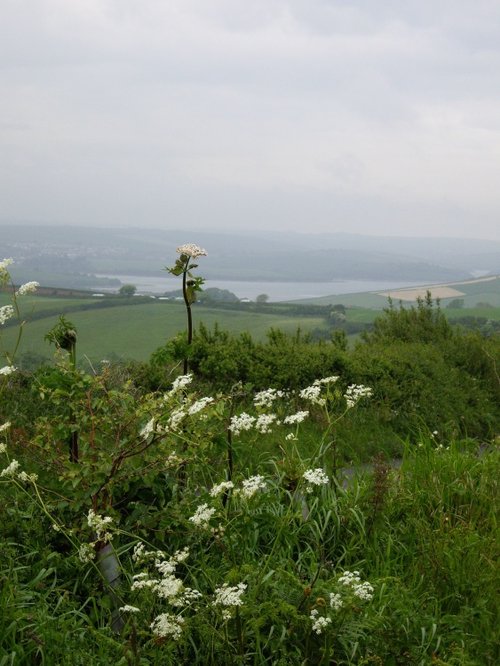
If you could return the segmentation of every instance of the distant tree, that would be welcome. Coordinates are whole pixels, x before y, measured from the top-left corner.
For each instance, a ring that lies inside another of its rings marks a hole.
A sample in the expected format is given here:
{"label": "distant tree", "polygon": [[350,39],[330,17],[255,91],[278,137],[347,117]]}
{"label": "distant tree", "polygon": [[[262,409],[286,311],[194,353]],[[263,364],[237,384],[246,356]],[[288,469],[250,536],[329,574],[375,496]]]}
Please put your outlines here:
{"label": "distant tree", "polygon": [[464,299],[454,299],[448,303],[446,307],[451,309],[456,308],[463,308],[464,306]]}
{"label": "distant tree", "polygon": [[263,293],[264,294],[259,294],[256,298],[256,302],[259,303],[265,303],[269,300],[269,296],[267,294]]}
{"label": "distant tree", "polygon": [[332,311],[337,312],[339,312],[345,315],[346,313],[346,307],[342,304],[336,304],[332,306]]}
{"label": "distant tree", "polygon": [[135,294],[137,289],[135,285],[130,284],[126,284],[119,288],[119,294],[122,296],[130,297],[134,295]]}

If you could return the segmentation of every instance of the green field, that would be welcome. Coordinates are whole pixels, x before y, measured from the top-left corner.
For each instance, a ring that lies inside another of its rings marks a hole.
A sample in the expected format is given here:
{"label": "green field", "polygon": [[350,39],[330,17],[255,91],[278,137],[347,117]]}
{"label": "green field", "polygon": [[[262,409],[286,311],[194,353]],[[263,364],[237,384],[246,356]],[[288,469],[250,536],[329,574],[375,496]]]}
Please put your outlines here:
{"label": "green field", "polygon": [[[106,358],[129,358],[139,360],[147,360],[152,352],[186,327],[186,315],[183,303],[154,300],[146,297],[128,300],[114,296],[99,299],[86,292],[66,297],[51,295],[28,295],[19,299],[22,317],[26,322],[18,354],[33,353],[50,358],[53,352],[43,336],[57,323],[59,315],[64,314],[78,329],[78,357],[86,356],[94,361]],[[328,311],[314,315],[297,312],[296,303],[280,303],[262,307],[256,312],[254,304],[249,304],[248,310],[219,308],[197,305],[193,309],[195,327],[202,323],[211,329],[215,324],[233,333],[250,332],[255,339],[262,340],[271,328],[278,328],[288,333],[295,333],[299,327],[303,332],[327,328],[326,318]],[[446,316],[452,320],[468,317],[500,322],[500,279],[452,285],[463,294],[464,307],[454,308],[447,307],[453,298],[442,299],[441,305]],[[388,304],[386,297],[373,293],[363,293],[314,299],[306,305],[321,305],[341,303],[346,307],[346,324],[371,324]],[[6,326],[2,332],[2,348],[10,351],[16,343],[17,326]],[[0,292],[0,306],[11,303],[9,294]],[[354,341],[358,334],[348,336]],[[477,307],[478,303],[490,305],[486,306]]]}
{"label": "green field", "polygon": [[[183,304],[150,302],[73,312],[67,313],[67,317],[78,329],[78,357],[87,356],[93,360],[119,357],[146,360],[152,352],[186,327],[186,316]],[[255,338],[262,339],[270,328],[279,328],[292,334],[299,327],[305,331],[325,325],[321,317],[282,316],[273,314],[211,309],[203,307],[196,307],[194,315],[196,325],[202,323],[211,328],[217,323],[223,328],[235,333],[250,331]],[[52,352],[48,343],[44,341],[44,336],[58,321],[56,314],[29,322],[25,325],[19,353],[33,352],[51,357]],[[53,310],[56,300],[61,312],[66,311],[69,304],[74,305],[74,299],[49,299],[32,297],[35,313],[42,308]],[[6,349],[11,348],[17,335],[17,327],[8,327],[3,332],[3,344]]]}

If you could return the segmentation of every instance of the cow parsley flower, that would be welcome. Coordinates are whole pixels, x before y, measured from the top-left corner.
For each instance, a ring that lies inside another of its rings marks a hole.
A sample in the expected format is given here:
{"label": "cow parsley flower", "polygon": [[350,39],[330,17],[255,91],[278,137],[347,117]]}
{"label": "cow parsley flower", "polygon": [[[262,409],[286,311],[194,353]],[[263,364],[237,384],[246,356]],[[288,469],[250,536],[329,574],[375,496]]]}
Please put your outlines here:
{"label": "cow parsley flower", "polygon": [[320,468],[312,469],[306,470],[302,477],[307,481],[308,485],[306,489],[307,492],[313,492],[313,486],[317,486],[326,485],[329,483],[329,478],[327,474]]}
{"label": "cow parsley flower", "polygon": [[205,407],[214,402],[214,397],[204,397],[193,403],[188,409],[188,414],[193,415],[203,410]]}
{"label": "cow parsley flower", "polygon": [[12,258],[4,258],[0,263],[0,282],[4,282],[9,279],[8,269],[7,271],[8,266],[12,265],[14,262]]}
{"label": "cow parsley flower", "polygon": [[150,626],[154,634],[159,637],[165,638],[170,637],[174,640],[178,640],[182,634],[183,625],[185,620],[182,616],[173,615],[169,613],[163,613],[156,617]]}
{"label": "cow parsley flower", "polygon": [[14,373],[18,369],[14,366],[10,365],[11,366],[5,366],[1,368],[0,369],[0,375],[7,376]]}
{"label": "cow parsley flower", "polygon": [[283,424],[287,425],[291,425],[298,424],[304,421],[308,417],[309,413],[308,411],[299,411],[295,413],[287,416],[283,420]]}
{"label": "cow parsley flower", "polygon": [[243,604],[242,596],[247,588],[246,583],[240,583],[236,586],[229,586],[225,584],[215,589],[214,594],[214,599],[213,604],[228,607],[235,607],[242,606]]}
{"label": "cow parsley flower", "polygon": [[166,395],[172,394],[184,388],[190,384],[193,380],[193,376],[190,372],[189,374],[179,376],[173,381],[171,391]]}
{"label": "cow parsley flower", "polygon": [[341,595],[337,593],[330,593],[330,607],[337,611],[341,609],[343,606],[343,601]]}
{"label": "cow parsley flower", "polygon": [[177,253],[182,255],[186,255],[192,258],[196,258],[200,256],[207,256],[206,250],[192,243],[188,243],[180,246],[176,249]]}
{"label": "cow parsley flower", "polygon": [[145,439],[147,439],[154,431],[154,418],[151,418],[140,431],[140,436]]}
{"label": "cow parsley flower", "polygon": [[15,313],[14,307],[11,305],[7,305],[0,307],[0,325],[3,325],[7,321],[13,317],[14,317]]}
{"label": "cow parsley flower", "polygon": [[7,447],[5,443],[1,442],[0,445],[0,454],[6,453],[7,449]]}
{"label": "cow parsley flower", "polygon": [[127,612],[132,613],[136,613],[140,612],[140,609],[134,606],[132,606],[127,604],[119,608],[119,611],[127,613]]}
{"label": "cow parsley flower", "polygon": [[78,556],[81,562],[85,564],[91,562],[95,557],[95,547],[91,544],[86,543],[81,545],[78,552]]}
{"label": "cow parsley flower", "polygon": [[256,430],[262,434],[267,434],[271,432],[271,427],[273,423],[279,424],[276,414],[262,414],[257,417],[255,424]]}
{"label": "cow parsley flower", "polygon": [[258,491],[266,488],[266,483],[264,479],[261,475],[256,475],[242,481],[242,488],[237,490],[245,499],[249,499],[255,495]]}
{"label": "cow parsley flower", "polygon": [[320,406],[324,406],[326,403],[326,399],[323,397],[321,397],[321,386],[318,384],[314,384],[310,386],[303,389],[299,392],[299,396],[302,398]]}
{"label": "cow parsley flower", "polygon": [[0,433],[7,431],[10,427],[11,426],[11,422],[9,420],[2,425],[0,425]]}
{"label": "cow parsley flower", "polygon": [[255,394],[254,399],[254,403],[256,407],[270,407],[274,401],[285,396],[285,392],[277,389],[270,388],[259,392]]}
{"label": "cow parsley flower", "polygon": [[194,515],[189,518],[189,521],[193,523],[196,526],[202,528],[208,528],[210,520],[216,511],[216,509],[208,506],[208,504],[204,503],[198,507]]}
{"label": "cow parsley flower", "polygon": [[373,393],[372,389],[363,385],[350,384],[347,389],[343,397],[346,399],[347,407],[350,408],[354,407],[362,398],[366,397],[370,397]]}
{"label": "cow parsley flower", "polygon": [[34,281],[32,281],[24,284],[20,286],[16,293],[16,296],[24,296],[24,295],[36,292],[37,288],[40,286],[38,282]]}
{"label": "cow parsley flower", "polygon": [[93,509],[90,509],[87,516],[87,520],[88,526],[92,528],[95,532],[98,540],[101,541],[108,542],[112,540],[112,536],[108,529],[113,521],[113,518],[108,516],[103,518],[101,515],[95,513]]}
{"label": "cow parsley flower", "polygon": [[332,620],[328,617],[320,616],[317,609],[312,609],[310,613],[310,618],[313,623],[312,625],[312,629],[315,633],[319,635],[331,624]]}
{"label": "cow parsley flower", "polygon": [[15,459],[11,461],[11,463],[0,473],[0,477],[12,477],[12,478],[18,475],[18,470],[20,466],[20,463],[16,460]]}
{"label": "cow parsley flower", "polygon": [[214,485],[210,491],[210,495],[213,497],[216,497],[225,492],[229,490],[234,488],[234,483],[231,481],[225,481],[218,484]]}
{"label": "cow parsley flower", "polygon": [[233,416],[229,426],[229,430],[233,432],[237,437],[242,431],[246,431],[250,430],[253,426],[255,422],[255,417],[244,412],[239,415]]}

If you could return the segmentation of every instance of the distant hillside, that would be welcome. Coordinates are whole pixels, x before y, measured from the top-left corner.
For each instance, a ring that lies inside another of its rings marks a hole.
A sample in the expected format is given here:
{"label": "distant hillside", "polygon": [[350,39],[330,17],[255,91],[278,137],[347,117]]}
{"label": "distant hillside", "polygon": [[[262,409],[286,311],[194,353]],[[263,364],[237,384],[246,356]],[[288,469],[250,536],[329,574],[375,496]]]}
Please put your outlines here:
{"label": "distant hillside", "polygon": [[5,224],[0,227],[1,240],[0,255],[14,257],[13,277],[19,281],[35,279],[48,285],[89,286],[89,277],[95,274],[118,275],[164,275],[162,268],[173,263],[178,245],[187,242],[194,242],[205,247],[209,254],[203,261],[203,275],[208,279],[262,281],[326,281],[340,279],[440,282],[467,279],[472,271],[498,273],[500,269],[500,243],[460,239],[384,238],[342,234],[254,233],[215,233],[178,230],[30,226]]}

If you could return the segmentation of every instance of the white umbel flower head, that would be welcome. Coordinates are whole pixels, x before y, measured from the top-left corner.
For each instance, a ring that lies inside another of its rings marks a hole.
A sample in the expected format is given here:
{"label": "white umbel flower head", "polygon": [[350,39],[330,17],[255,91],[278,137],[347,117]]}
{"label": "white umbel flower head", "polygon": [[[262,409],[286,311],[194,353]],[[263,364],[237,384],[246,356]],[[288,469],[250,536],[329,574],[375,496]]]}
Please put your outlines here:
{"label": "white umbel flower head", "polygon": [[13,317],[15,313],[14,308],[12,305],[6,305],[1,307],[0,308],[0,325],[2,325],[7,321]]}
{"label": "white umbel flower head", "polygon": [[220,587],[215,589],[214,594],[214,599],[213,604],[228,607],[235,607],[244,605],[241,597],[247,588],[246,583],[240,583],[236,586],[229,586],[225,584]]}
{"label": "white umbel flower head", "polygon": [[16,293],[16,296],[23,296],[27,294],[34,293],[40,285],[37,281],[30,281],[20,286]]}
{"label": "white umbel flower head", "polygon": [[202,248],[197,245],[191,243],[187,243],[180,246],[176,249],[177,253],[179,254],[188,256],[192,258],[196,258],[200,256],[207,256],[206,250]]}
{"label": "white umbel flower head", "polygon": [[5,366],[1,368],[0,369],[0,375],[7,376],[15,372],[16,372],[17,368],[14,366]]}
{"label": "white umbel flower head", "polygon": [[193,523],[196,526],[202,528],[208,528],[210,520],[216,511],[216,509],[208,506],[205,502],[204,504],[199,505],[194,515],[189,518],[189,521]]}
{"label": "white umbel flower head", "polygon": [[312,492],[313,486],[317,486],[326,485],[329,483],[329,478],[327,474],[320,468],[310,469],[303,473],[303,477],[306,481],[309,484],[307,488],[307,492]]}

